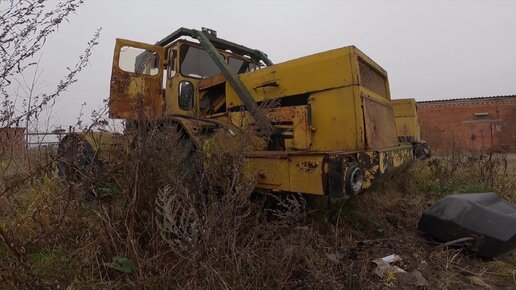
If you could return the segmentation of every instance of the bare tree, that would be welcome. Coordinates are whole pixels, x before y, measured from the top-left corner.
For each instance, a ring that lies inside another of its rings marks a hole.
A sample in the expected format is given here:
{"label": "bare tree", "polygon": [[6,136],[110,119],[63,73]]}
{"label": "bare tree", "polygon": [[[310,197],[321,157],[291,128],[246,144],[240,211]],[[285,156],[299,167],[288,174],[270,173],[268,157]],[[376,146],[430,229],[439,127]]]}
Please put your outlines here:
{"label": "bare tree", "polygon": [[[24,80],[24,72],[33,65],[37,74],[37,57],[44,46],[48,36],[56,32],[60,24],[76,11],[83,2],[82,0],[66,0],[50,8],[46,0],[10,0],[0,2],[0,127],[5,127],[29,125],[33,120],[37,120],[38,116],[43,110],[52,106],[56,100],[69,86],[77,81],[79,72],[87,66],[94,46],[98,44],[100,28],[96,30],[91,39],[87,42],[86,47],[75,64],[67,68],[68,70],[53,90],[40,94],[34,91],[34,85],[37,81],[37,75],[33,74],[33,80],[28,82]],[[3,225],[0,225],[0,236],[5,242],[12,253],[24,266],[28,267],[24,255],[23,247],[19,246],[14,234]],[[16,110],[16,100],[20,98],[19,91],[25,87],[25,91],[22,100],[24,109],[20,111]],[[31,178],[32,170],[28,176],[22,176],[15,184],[23,183]],[[0,196],[9,192],[13,187],[3,185]],[[23,84],[15,82],[23,78]],[[10,87],[18,84],[17,88]]]}
{"label": "bare tree", "polygon": [[53,91],[37,96],[31,96],[31,101],[27,109],[20,113],[16,113],[15,106],[15,101],[9,93],[8,89],[16,77],[22,75],[26,69],[37,64],[34,59],[37,53],[43,48],[48,36],[57,31],[60,24],[76,11],[83,2],[82,0],[69,0],[58,3],[54,8],[49,8],[46,0],[10,0],[4,10],[0,4],[0,96],[2,100],[0,107],[0,126],[4,127],[15,126],[37,116],[45,107],[54,103],[56,98],[72,84],[77,81],[78,73],[86,66],[99,37],[100,27],[88,42],[84,51],[75,65],[68,68],[68,72],[58,83]]}

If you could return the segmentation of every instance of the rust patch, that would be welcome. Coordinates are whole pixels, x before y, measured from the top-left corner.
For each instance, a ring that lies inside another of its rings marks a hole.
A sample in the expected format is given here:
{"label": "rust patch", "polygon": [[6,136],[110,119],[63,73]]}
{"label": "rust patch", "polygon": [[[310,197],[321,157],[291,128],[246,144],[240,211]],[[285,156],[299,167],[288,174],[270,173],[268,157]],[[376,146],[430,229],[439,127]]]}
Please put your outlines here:
{"label": "rust patch", "polygon": [[368,149],[386,148],[396,146],[398,143],[395,123],[394,120],[394,113],[390,104],[385,104],[374,99],[366,95],[362,94],[362,99],[364,111],[364,121],[366,142]]}
{"label": "rust patch", "polygon": [[304,150],[309,150],[311,143],[311,132],[308,126],[308,114],[306,106],[290,106],[288,107],[281,107],[267,110],[267,114],[273,126],[281,131],[285,139],[285,149]]}
{"label": "rust patch", "polygon": [[318,164],[314,162],[308,161],[304,161],[306,162],[297,163],[296,166],[298,168],[301,170],[311,174],[315,173],[318,167]]}

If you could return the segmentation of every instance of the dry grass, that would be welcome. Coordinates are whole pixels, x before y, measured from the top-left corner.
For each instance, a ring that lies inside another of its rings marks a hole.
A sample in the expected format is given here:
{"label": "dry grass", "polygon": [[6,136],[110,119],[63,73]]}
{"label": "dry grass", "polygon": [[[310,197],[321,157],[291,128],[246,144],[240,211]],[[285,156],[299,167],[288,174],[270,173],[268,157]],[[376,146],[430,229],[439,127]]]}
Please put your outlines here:
{"label": "dry grass", "polygon": [[516,202],[516,160],[512,159],[512,155],[494,153],[470,152],[455,152],[449,155],[432,159],[426,163],[429,166],[419,166],[414,173],[414,183],[417,187],[417,190],[427,194],[441,196],[454,193],[481,192],[492,191],[496,192],[512,202]]}
{"label": "dry grass", "polygon": [[424,262],[430,266],[424,273],[432,289],[464,289],[487,286],[515,287],[516,262],[513,255],[494,261],[483,261],[464,252],[451,249],[431,252],[432,245],[415,231],[421,211],[443,195],[460,191],[495,190],[514,203],[515,178],[504,155],[465,155],[418,162],[377,190],[346,201],[333,201],[329,206],[325,200],[307,201],[294,195],[281,197],[274,207],[264,211],[253,195],[253,176],[245,174],[245,154],[250,147],[244,142],[231,143],[231,139],[223,136],[205,144],[202,154],[191,151],[192,146],[175,127],[169,127],[165,133],[154,128],[142,129],[137,136],[133,153],[113,156],[116,161],[95,175],[90,182],[100,198],[93,202],[83,202],[82,195],[84,184],[59,181],[53,172],[33,176],[31,186],[29,180],[3,196],[0,205],[0,223],[9,236],[19,256],[5,243],[0,243],[0,288],[135,288],[238,289],[261,288],[304,289],[389,289],[411,288],[392,277],[380,278],[374,275],[371,260],[395,253],[403,257],[398,266],[408,271],[416,270]]}

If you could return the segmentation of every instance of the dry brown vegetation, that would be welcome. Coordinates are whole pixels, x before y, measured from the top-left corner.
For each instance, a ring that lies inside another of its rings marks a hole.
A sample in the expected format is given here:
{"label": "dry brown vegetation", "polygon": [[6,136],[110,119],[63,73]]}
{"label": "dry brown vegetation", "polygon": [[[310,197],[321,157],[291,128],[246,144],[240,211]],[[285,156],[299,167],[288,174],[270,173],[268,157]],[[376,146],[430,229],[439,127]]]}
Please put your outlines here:
{"label": "dry brown vegetation", "polygon": [[[0,243],[0,287],[13,289],[70,287],[75,288],[180,288],[219,289],[275,288],[292,289],[393,289],[413,287],[391,275],[384,278],[376,277],[371,260],[395,253],[403,258],[397,265],[409,272],[419,268],[432,289],[465,289],[489,285],[510,288],[515,286],[516,264],[514,256],[507,256],[495,261],[484,261],[460,249],[431,250],[434,245],[416,232],[417,221],[422,211],[441,196],[449,193],[494,190],[515,203],[516,177],[505,155],[470,153],[417,162],[375,191],[345,201],[309,200],[293,195],[278,197],[263,210],[263,199],[253,193],[253,175],[244,174],[246,165],[244,156],[248,149],[244,141],[227,145],[229,138],[219,138],[205,143],[203,150],[191,151],[192,145],[172,126],[166,130],[156,128],[141,130],[131,142],[134,149],[129,153],[119,151],[101,170],[91,171],[92,177],[87,183],[58,179],[54,171],[30,164],[43,164],[54,156],[50,150],[33,153],[30,158],[2,161],[4,170],[0,206],[0,223],[7,239]],[[97,197],[96,201],[84,201],[84,192],[93,190]]]}

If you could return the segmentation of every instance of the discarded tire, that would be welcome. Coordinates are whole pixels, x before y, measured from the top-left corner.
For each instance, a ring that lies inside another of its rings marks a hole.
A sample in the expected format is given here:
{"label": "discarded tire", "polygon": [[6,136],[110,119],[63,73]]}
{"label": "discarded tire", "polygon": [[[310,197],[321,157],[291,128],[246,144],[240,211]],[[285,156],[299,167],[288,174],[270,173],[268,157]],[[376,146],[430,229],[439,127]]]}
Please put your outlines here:
{"label": "discarded tire", "polygon": [[496,193],[492,192],[488,193],[459,194],[446,196],[431,207],[424,211],[418,224],[418,230],[440,242],[448,242],[466,237],[472,237],[473,241],[469,247],[472,251],[477,253],[480,257],[492,258],[512,251],[516,246],[516,207],[499,197]]}

